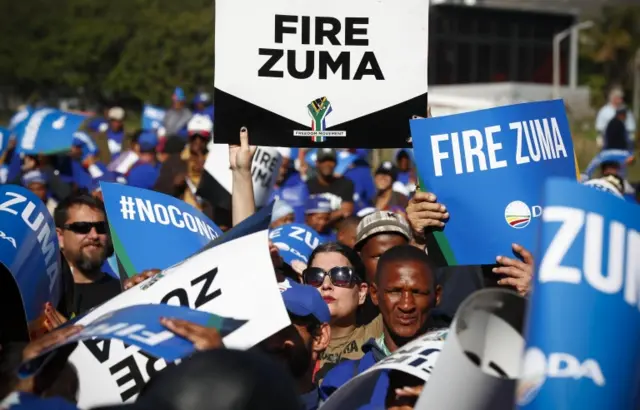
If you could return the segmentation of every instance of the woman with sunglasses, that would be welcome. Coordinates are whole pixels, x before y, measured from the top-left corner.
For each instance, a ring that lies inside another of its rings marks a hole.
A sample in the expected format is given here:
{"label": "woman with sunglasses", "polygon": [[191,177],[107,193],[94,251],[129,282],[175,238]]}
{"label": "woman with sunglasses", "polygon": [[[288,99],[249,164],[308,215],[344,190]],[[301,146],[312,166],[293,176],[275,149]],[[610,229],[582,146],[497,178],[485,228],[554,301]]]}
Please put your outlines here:
{"label": "woman with sunglasses", "polygon": [[343,360],[354,360],[363,357],[362,345],[370,339],[380,336],[383,330],[380,317],[366,325],[358,326],[356,320],[358,308],[364,303],[367,293],[368,286],[363,279],[365,270],[364,266],[359,256],[353,249],[339,243],[331,242],[316,247],[310,257],[308,266],[302,273],[304,283],[316,287],[328,305],[331,315],[331,341],[328,347],[320,357],[315,378],[317,382],[321,381],[325,374],[338,363]]}

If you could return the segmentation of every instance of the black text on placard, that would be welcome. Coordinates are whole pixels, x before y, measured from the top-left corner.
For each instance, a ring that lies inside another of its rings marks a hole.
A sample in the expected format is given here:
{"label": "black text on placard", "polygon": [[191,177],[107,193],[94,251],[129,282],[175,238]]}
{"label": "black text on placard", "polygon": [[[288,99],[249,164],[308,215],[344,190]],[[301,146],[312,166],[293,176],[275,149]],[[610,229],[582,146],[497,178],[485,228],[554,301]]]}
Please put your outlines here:
{"label": "black text on placard", "polygon": [[190,283],[191,287],[189,290],[196,288],[201,282],[202,284],[196,297],[191,299],[189,297],[189,292],[184,288],[177,288],[169,292],[162,298],[161,303],[167,303],[173,299],[176,298],[181,306],[187,306],[196,309],[222,295],[222,290],[218,289],[211,291],[211,287],[219,269],[216,267],[194,279]]}
{"label": "black text on placard", "polygon": [[[327,45],[347,47],[365,47],[370,45],[367,36],[369,17],[348,17],[343,20],[332,17],[318,17],[287,15],[275,15],[275,42],[283,48],[259,48],[258,55],[268,57],[258,71],[258,77],[284,78],[285,74],[294,79],[307,79],[313,77],[323,80],[329,79],[329,71],[339,76],[343,80],[362,80],[366,75],[378,80],[384,80],[385,78],[374,52],[370,51],[364,51],[361,56],[354,51],[346,51],[332,52],[325,50],[302,50],[293,46],[302,45],[313,45],[320,46]],[[304,64],[301,71],[296,63],[297,58],[300,54],[304,54]]]}

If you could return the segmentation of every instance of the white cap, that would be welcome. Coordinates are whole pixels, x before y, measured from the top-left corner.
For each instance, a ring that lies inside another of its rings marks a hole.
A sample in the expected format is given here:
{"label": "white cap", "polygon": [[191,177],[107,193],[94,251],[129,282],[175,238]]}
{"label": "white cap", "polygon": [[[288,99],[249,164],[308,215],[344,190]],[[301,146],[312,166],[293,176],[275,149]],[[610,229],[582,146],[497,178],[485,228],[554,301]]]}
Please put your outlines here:
{"label": "white cap", "polygon": [[189,133],[204,133],[211,134],[213,131],[213,123],[211,119],[208,115],[199,114],[195,114],[190,120],[187,125],[187,129]]}
{"label": "white cap", "polygon": [[112,120],[121,121],[123,120],[125,116],[125,112],[123,108],[117,106],[109,109],[108,114],[108,118]]}

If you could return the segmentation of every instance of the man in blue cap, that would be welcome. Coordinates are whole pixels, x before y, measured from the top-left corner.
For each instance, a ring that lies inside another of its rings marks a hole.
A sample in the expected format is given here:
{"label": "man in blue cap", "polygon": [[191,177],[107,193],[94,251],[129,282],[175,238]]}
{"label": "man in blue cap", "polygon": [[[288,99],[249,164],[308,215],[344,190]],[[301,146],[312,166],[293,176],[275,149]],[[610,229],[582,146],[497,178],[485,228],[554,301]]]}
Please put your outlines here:
{"label": "man in blue cap", "polygon": [[134,138],[133,149],[138,156],[138,160],[129,171],[126,178],[129,185],[150,190],[153,189],[160,172],[160,165],[156,157],[156,147],[158,144],[158,138],[154,130],[143,130]]}
{"label": "man in blue cap", "polygon": [[214,117],[214,108],[211,102],[211,97],[209,93],[203,92],[198,92],[193,100],[194,114],[201,114],[209,116],[212,122]]}
{"label": "man in blue cap", "polygon": [[45,174],[43,174],[38,168],[24,173],[21,179],[22,185],[28,189],[42,200],[51,214],[53,215],[53,212],[58,204],[56,200],[51,197],[48,188],[48,182]]}
{"label": "man in blue cap", "polygon": [[321,403],[317,384],[314,381],[314,375],[320,354],[327,348],[331,337],[329,324],[330,318],[330,312],[328,306],[316,289],[307,285],[302,285],[289,280],[280,284],[283,301],[291,320],[292,324],[260,343],[259,348],[268,354],[282,361],[290,371],[297,384],[298,392],[306,410],[316,410]]}
{"label": "man in blue cap", "polygon": [[310,195],[306,201],[305,214],[305,223],[316,231],[324,242],[330,242],[336,240],[335,236],[331,229],[330,221],[332,210],[331,200],[321,195]]}
{"label": "man in blue cap", "polygon": [[192,116],[192,112],[186,107],[186,97],[183,89],[177,86],[172,96],[172,106],[166,113],[163,122],[163,127],[165,131],[165,135],[168,139],[172,136],[179,136],[186,139],[188,135],[187,130],[187,125]]}

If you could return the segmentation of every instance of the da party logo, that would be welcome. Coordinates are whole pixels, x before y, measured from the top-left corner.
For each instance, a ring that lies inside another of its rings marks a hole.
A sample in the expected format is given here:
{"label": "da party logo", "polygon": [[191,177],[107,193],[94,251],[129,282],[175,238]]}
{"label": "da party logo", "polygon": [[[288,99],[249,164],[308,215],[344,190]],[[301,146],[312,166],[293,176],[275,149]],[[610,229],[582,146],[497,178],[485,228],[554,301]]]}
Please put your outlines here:
{"label": "da party logo", "polygon": [[523,376],[517,388],[517,404],[523,406],[532,402],[535,398],[547,379],[573,379],[577,381],[584,379],[589,379],[597,386],[601,387],[605,385],[605,378],[598,362],[592,359],[586,359],[583,363],[571,354],[565,353],[551,353],[548,357],[538,348],[533,347],[528,349],[524,356],[523,365]]}
{"label": "da party logo", "polygon": [[513,228],[520,229],[527,227],[531,223],[532,218],[536,218],[542,216],[542,206],[535,205],[530,208],[527,204],[522,201],[516,200],[509,203],[505,209],[505,213],[504,213],[506,222]]}

